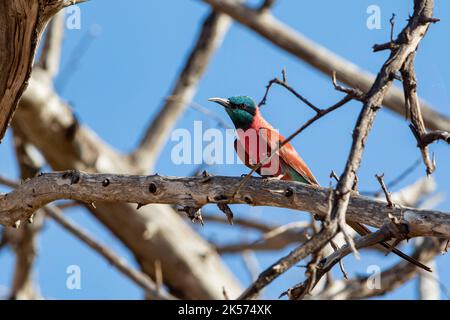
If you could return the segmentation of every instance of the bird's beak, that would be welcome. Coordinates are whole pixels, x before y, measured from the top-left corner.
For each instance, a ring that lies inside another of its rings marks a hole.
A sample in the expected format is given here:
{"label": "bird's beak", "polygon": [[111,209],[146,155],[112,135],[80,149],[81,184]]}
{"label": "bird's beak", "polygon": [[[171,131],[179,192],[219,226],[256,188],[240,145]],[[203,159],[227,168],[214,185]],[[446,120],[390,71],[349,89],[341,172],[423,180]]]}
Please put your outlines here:
{"label": "bird's beak", "polygon": [[208,101],[215,102],[221,105],[226,108],[229,108],[231,106],[229,100],[224,98],[215,97],[213,98],[209,98]]}

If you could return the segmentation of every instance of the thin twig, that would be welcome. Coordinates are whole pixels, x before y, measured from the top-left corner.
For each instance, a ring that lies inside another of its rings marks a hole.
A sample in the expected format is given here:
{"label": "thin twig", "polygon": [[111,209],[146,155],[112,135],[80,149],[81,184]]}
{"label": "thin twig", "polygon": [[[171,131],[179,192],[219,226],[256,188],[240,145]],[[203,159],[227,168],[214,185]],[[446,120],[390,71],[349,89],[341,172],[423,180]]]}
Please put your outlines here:
{"label": "thin twig", "polygon": [[[344,278],[345,279],[349,279],[348,274],[345,269],[343,259],[340,259],[339,262],[339,266]],[[337,251],[340,249],[338,245],[333,241],[330,241],[330,243],[334,250]]]}
{"label": "thin twig", "polygon": [[393,13],[392,16],[389,21],[390,21],[391,28],[390,31],[390,42],[393,43],[395,42],[394,37],[395,18],[395,13]]}
{"label": "thin twig", "polygon": [[388,190],[385,184],[384,179],[384,174],[380,175],[376,174],[375,176],[379,183],[385,195],[388,206],[392,208],[395,206],[392,200],[391,194]]}
{"label": "thin twig", "polygon": [[[149,293],[152,297],[164,299],[176,299],[168,293],[161,292],[153,281],[147,275],[128,266],[121,257],[117,255],[110,249],[99,243],[84,231],[64,217],[61,211],[58,207],[51,205],[47,205],[43,208],[47,215],[53,219],[65,229],[71,233],[101,255],[126,276],[128,277],[138,285]],[[19,187],[19,183],[15,182],[9,181],[12,187]]]}
{"label": "thin twig", "polygon": [[321,109],[315,106],[307,99],[299,93],[287,83],[285,69],[283,69],[283,80],[281,80],[277,78],[275,78],[269,81],[268,85],[266,86],[266,90],[264,95],[262,99],[258,105],[260,107],[266,104],[268,94],[273,84],[277,84],[283,87],[293,94],[295,96],[318,114],[323,111]]}

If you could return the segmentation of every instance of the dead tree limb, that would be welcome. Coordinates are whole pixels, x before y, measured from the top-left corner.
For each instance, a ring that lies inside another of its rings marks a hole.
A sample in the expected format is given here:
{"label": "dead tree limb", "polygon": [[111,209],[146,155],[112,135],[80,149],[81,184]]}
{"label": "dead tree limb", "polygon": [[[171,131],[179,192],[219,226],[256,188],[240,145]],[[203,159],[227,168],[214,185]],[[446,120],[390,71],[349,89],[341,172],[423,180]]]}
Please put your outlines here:
{"label": "dead tree limb", "polygon": [[411,120],[411,124],[410,127],[417,141],[417,145],[420,150],[426,169],[428,175],[432,174],[435,170],[434,158],[432,161],[429,154],[428,145],[438,140],[442,140],[450,144],[450,133],[442,130],[438,130],[427,132],[422,114],[422,108],[417,93],[417,80],[414,66],[415,52],[412,52],[408,57],[401,69],[405,99],[406,103],[405,106]]}
{"label": "dead tree limb", "polygon": [[[297,31],[283,24],[267,11],[261,13],[246,6],[230,0],[202,0],[210,5],[216,10],[230,15],[234,20],[247,27],[286,51],[297,57],[318,70],[330,76],[335,72],[338,80],[354,88],[358,88],[364,92],[368,92],[372,86],[375,80],[375,76],[357,66],[353,63],[339,56],[322,46],[305,37]],[[450,132],[450,119],[434,110],[428,105],[425,101],[421,100],[422,111],[426,127],[431,130],[441,130]],[[393,87],[388,90],[382,100],[384,105],[393,111],[400,115],[404,116],[404,98],[403,93],[400,89]]]}
{"label": "dead tree limb", "polygon": [[[103,202],[118,203],[122,202],[146,204],[168,204],[195,207],[201,207],[209,203],[246,204],[257,206],[268,206],[281,207],[310,212],[318,217],[325,218],[328,212],[328,201],[330,189],[306,185],[301,183],[253,178],[243,187],[240,196],[231,198],[233,191],[243,178],[214,176],[206,178],[200,177],[166,177],[157,175],[145,176],[134,175],[92,174],[72,170],[63,172],[44,173],[23,183],[15,190],[0,196],[0,224],[11,226],[18,220],[25,220],[36,210],[50,202],[61,199],[72,199],[88,203],[99,203]],[[388,208],[386,202],[372,199],[351,193],[349,202],[347,220],[381,228],[389,219],[390,215],[409,225],[408,237],[432,236],[450,239],[450,213],[430,210],[423,210],[406,207],[400,208]],[[166,215],[159,219],[169,219]],[[131,219],[128,215],[123,219]]]}
{"label": "dead tree limb", "polygon": [[39,0],[35,1],[23,0],[4,0],[0,2],[0,76],[0,143],[3,138],[17,106],[20,98],[26,87],[30,76],[35,53],[42,33],[49,20],[60,10],[69,5],[74,4],[81,1],[51,0]]}

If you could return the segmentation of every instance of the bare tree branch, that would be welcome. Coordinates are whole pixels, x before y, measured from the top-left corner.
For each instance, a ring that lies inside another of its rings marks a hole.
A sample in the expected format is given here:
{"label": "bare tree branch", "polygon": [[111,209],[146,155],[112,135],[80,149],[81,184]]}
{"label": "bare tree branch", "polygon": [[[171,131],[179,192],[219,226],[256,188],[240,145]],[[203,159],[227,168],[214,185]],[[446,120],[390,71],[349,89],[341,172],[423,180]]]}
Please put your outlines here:
{"label": "bare tree branch", "polygon": [[[238,22],[246,26],[276,45],[297,57],[318,70],[330,76],[335,72],[338,80],[352,87],[368,92],[375,80],[375,76],[361,69],[357,66],[307,38],[303,35],[285,25],[272,16],[269,11],[262,14],[243,5],[230,0],[202,0],[211,5],[214,9],[229,15]],[[431,130],[439,130],[450,131],[450,119],[439,113],[431,109],[426,102],[421,101],[422,111],[426,127]],[[400,115],[404,115],[404,99],[403,92],[399,89],[395,87],[388,89],[383,99],[383,105]]]}
{"label": "bare tree branch", "polygon": [[[402,40],[401,45],[393,52],[383,66],[371,88],[364,98],[364,105],[354,129],[352,147],[343,173],[339,180],[332,198],[332,203],[330,213],[320,232],[303,245],[298,247],[289,254],[276,262],[260,274],[257,280],[241,294],[240,299],[246,299],[254,297],[267,285],[297,262],[311,253],[316,253],[324,247],[336,234],[340,230],[343,234],[347,242],[357,256],[357,252],[353,240],[346,230],[346,215],[351,193],[354,189],[357,181],[356,173],[359,168],[366,140],[376,116],[376,112],[380,108],[387,91],[392,84],[393,77],[401,68],[409,55],[417,49],[418,44],[428,29],[429,21],[425,18],[432,18],[434,4],[434,0],[414,0],[414,14],[400,34],[398,38]],[[356,230],[365,229],[361,224],[355,224],[350,221],[349,225]],[[249,178],[248,174],[232,196],[236,196],[243,185]],[[297,134],[303,128],[300,128],[297,132],[290,136],[286,141]],[[381,242],[383,246],[389,248],[388,244]],[[216,1],[206,0],[211,4]],[[228,2],[224,0],[221,4]],[[404,258],[409,258],[402,254]],[[281,148],[283,144],[278,147]]]}
{"label": "bare tree branch", "polygon": [[[3,138],[8,125],[12,118],[20,98],[25,89],[31,73],[33,61],[38,42],[47,23],[59,10],[68,5],[67,1],[59,0],[41,0],[37,1],[19,0],[2,0],[0,4],[0,42],[0,70],[2,70],[0,77],[0,143]],[[12,42],[11,35],[15,35]]]}
{"label": "bare tree branch", "polygon": [[[380,281],[380,287],[376,287],[373,283],[368,283],[373,279],[374,275],[350,280],[343,280],[334,282],[332,286],[328,288],[319,294],[310,298],[315,299],[362,299],[382,295],[397,288],[414,277],[418,271],[417,267],[403,260],[392,267],[381,272],[377,277]],[[434,258],[440,251],[442,241],[435,239],[427,238],[414,252],[411,256],[416,259],[426,263]]]}
{"label": "bare tree branch", "polygon": [[[333,266],[341,261],[346,256],[352,252],[351,247],[347,245],[337,250],[329,256],[320,261],[320,262],[316,267],[316,272],[314,277],[309,277],[303,282],[290,289],[281,295],[287,294],[290,299],[297,300],[303,299],[315,286],[326,273],[330,271]],[[364,236],[355,241],[355,245],[357,249],[372,246],[376,244],[390,240],[394,235],[398,236],[406,230],[400,225],[395,225],[393,222],[385,225],[377,231]]]}
{"label": "bare tree branch", "polygon": [[422,114],[420,102],[417,93],[417,80],[414,67],[415,51],[409,55],[401,69],[406,104],[406,108],[410,115],[411,123],[410,127],[417,141],[419,147],[421,151],[422,157],[427,169],[427,174],[432,174],[435,169],[435,164],[433,159],[432,161],[429,154],[428,145],[438,140],[442,140],[450,144],[450,133],[440,130],[433,131],[428,133],[425,126]]}
{"label": "bare tree branch", "polygon": [[[256,206],[276,206],[310,212],[318,217],[326,218],[328,208],[327,203],[330,190],[295,182],[251,178],[242,190],[242,195],[235,198],[230,197],[234,189],[243,178],[213,176],[206,179],[202,177],[191,177],[183,178],[154,175],[149,176],[101,174],[90,174],[72,170],[64,172],[44,173],[23,183],[16,189],[7,194],[0,196],[0,224],[12,226],[16,220],[25,220],[35,211],[51,201],[62,199],[80,200],[86,203],[123,202],[147,204],[154,203],[174,204],[196,207],[201,207],[209,203],[248,204]],[[392,216],[407,224],[409,228],[408,237],[431,236],[450,238],[450,213],[428,210],[421,210],[407,207],[399,208],[388,208],[385,202],[371,199],[352,193],[350,197],[347,219],[379,228]],[[289,187],[292,192],[288,194],[285,192]]]}
{"label": "bare tree branch", "polygon": [[[407,25],[398,36],[398,42],[402,41],[398,49],[392,51],[390,56],[382,67],[371,88],[365,97],[363,107],[353,131],[353,140],[351,150],[346,163],[345,169],[337,184],[331,213],[331,217],[338,217],[340,226],[345,236],[346,234],[344,226],[346,222],[345,217],[350,197],[350,194],[354,187],[357,172],[360,166],[366,140],[368,136],[375,119],[377,112],[380,108],[384,98],[393,81],[393,77],[401,68],[410,54],[415,52],[420,41],[424,36],[428,28],[429,23],[423,23],[423,17],[432,17],[434,5],[434,0],[414,0],[414,13]],[[347,240],[351,247],[352,243],[351,237],[347,236]]]}

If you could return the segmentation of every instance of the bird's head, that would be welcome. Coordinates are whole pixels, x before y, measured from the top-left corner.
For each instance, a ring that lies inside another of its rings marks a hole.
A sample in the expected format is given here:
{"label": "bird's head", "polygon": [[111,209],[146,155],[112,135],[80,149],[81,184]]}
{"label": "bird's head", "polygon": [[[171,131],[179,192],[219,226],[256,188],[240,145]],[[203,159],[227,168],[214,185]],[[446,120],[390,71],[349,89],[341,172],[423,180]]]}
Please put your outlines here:
{"label": "bird's head", "polygon": [[211,98],[207,100],[210,101],[215,102],[223,106],[233,122],[236,128],[242,129],[246,129],[250,127],[252,123],[257,112],[258,107],[252,98],[247,96],[236,96],[228,98]]}

